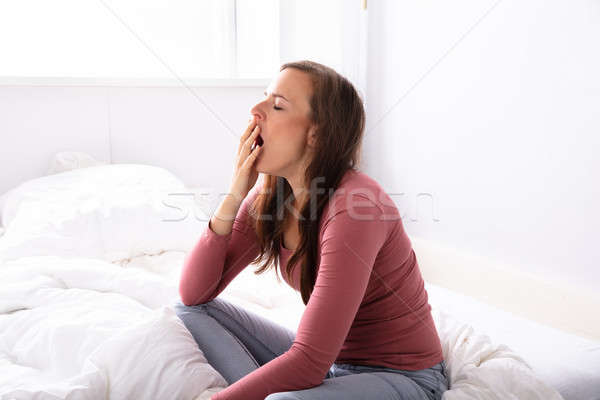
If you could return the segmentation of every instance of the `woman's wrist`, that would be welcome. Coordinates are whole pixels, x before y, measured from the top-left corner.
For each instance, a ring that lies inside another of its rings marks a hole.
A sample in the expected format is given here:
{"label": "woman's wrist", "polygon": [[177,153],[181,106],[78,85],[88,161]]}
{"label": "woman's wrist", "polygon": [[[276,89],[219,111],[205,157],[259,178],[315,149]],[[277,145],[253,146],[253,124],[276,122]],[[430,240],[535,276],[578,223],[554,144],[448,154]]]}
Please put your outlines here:
{"label": "woman's wrist", "polygon": [[214,232],[220,235],[228,235],[232,230],[233,225],[239,209],[243,200],[238,200],[238,196],[228,193],[222,201],[217,209],[213,212],[209,226]]}
{"label": "woman's wrist", "polygon": [[226,217],[221,216],[216,212],[214,212],[213,215],[216,218],[223,221],[231,221],[235,219],[235,214],[234,216]]}
{"label": "woman's wrist", "polygon": [[237,191],[232,188],[229,188],[229,190],[227,193],[226,198],[235,203],[241,204],[244,200],[245,196],[241,194]]}

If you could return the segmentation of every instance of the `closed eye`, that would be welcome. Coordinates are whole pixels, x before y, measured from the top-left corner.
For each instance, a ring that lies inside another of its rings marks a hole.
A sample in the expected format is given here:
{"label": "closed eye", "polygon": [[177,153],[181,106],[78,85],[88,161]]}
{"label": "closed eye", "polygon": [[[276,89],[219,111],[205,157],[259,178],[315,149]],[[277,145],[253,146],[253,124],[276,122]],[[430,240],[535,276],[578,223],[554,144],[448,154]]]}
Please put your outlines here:
{"label": "closed eye", "polygon": [[282,110],[282,108],[276,106],[272,107],[276,110]]}

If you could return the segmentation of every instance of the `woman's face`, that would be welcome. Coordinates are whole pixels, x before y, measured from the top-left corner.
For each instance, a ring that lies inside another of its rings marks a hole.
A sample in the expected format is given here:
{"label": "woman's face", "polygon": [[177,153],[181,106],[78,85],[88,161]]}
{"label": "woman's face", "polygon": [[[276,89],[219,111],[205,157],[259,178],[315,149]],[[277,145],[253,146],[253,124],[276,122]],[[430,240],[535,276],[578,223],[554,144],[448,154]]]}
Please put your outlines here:
{"label": "woman's face", "polygon": [[256,170],[262,173],[289,178],[297,175],[310,155],[310,149],[306,146],[313,144],[313,139],[309,137],[312,125],[309,119],[310,109],[309,101],[312,91],[312,85],[308,74],[293,68],[286,68],[278,74],[266,89],[264,99],[255,105],[251,110],[251,114],[255,116],[263,142],[263,147],[255,163]]}

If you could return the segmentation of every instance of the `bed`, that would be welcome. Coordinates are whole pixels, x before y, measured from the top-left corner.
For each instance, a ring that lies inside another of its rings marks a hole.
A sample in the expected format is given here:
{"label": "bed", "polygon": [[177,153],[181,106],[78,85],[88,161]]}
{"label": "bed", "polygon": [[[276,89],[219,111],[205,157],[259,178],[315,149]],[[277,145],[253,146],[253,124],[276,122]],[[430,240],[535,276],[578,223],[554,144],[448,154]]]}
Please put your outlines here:
{"label": "bed", "polygon": [[[178,299],[179,274],[186,254],[205,225],[218,198],[210,187],[190,188],[163,167],[134,164],[107,164],[60,171],[22,183],[0,197],[0,399],[163,399],[196,399],[225,388],[226,381],[208,362],[172,309]],[[562,318],[518,313],[485,278],[469,272],[468,263],[434,243],[415,237],[411,237],[425,280],[434,319],[441,338],[451,384],[443,399],[548,399],[589,400],[600,399],[600,337],[595,314],[595,299],[574,297],[573,301],[587,301],[587,308],[580,311],[589,322],[585,324]],[[296,331],[304,306],[297,293],[276,278],[274,272],[256,277],[250,265],[219,295]],[[460,272],[448,276],[448,266]],[[487,270],[478,260],[477,271]],[[541,310],[539,302],[530,309]]]}

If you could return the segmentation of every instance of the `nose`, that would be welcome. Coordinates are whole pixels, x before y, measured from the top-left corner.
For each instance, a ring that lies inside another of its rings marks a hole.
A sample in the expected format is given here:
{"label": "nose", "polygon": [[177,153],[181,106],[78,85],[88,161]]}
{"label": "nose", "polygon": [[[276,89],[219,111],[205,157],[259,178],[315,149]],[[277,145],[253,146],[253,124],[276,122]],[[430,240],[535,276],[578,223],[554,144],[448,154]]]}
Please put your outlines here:
{"label": "nose", "polygon": [[257,122],[260,122],[264,120],[264,117],[262,112],[253,108],[251,111],[251,117],[254,117]]}
{"label": "nose", "polygon": [[251,112],[251,116],[254,117],[257,122],[259,122],[263,120],[264,118],[260,112]]}
{"label": "nose", "polygon": [[264,101],[260,101],[262,102],[257,103],[250,111],[251,116],[255,117],[256,121],[261,121],[265,119],[265,115],[261,108]]}

